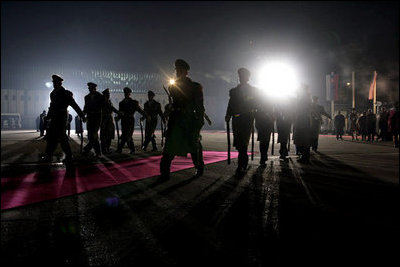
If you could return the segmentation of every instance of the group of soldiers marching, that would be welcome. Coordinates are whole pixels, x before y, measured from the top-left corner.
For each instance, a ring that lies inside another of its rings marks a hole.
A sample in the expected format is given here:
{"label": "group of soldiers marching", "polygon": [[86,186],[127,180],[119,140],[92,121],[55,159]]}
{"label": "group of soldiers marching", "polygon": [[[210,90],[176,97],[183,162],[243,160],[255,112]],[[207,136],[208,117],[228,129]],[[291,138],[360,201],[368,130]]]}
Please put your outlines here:
{"label": "group of soldiers marching", "polygon": [[281,160],[287,160],[289,149],[290,151],[290,135],[293,126],[293,142],[296,148],[296,153],[299,157],[298,162],[308,163],[310,159],[310,148],[316,152],[318,148],[318,138],[321,126],[322,116],[331,117],[325,111],[322,106],[318,104],[318,97],[311,98],[308,86],[302,85],[295,102],[290,98],[279,101],[274,100],[260,90],[248,84],[251,74],[249,70],[241,67],[238,71],[239,81],[239,85],[229,91],[230,96],[225,118],[228,130],[232,119],[233,141],[233,146],[239,151],[237,172],[242,173],[246,171],[248,167],[248,148],[251,136],[252,142],[252,151],[254,148],[254,125],[257,132],[257,140],[259,141],[260,161],[260,165],[265,166],[268,159],[268,150],[272,134],[272,142],[271,153],[274,153],[274,145],[275,127],[278,134],[278,142],[280,146],[279,152]]}
{"label": "group of soldiers marching", "polygon": [[[172,161],[176,155],[185,156],[190,152],[198,176],[203,174],[204,168],[200,131],[204,124],[204,117],[211,123],[205,112],[203,101],[203,91],[202,86],[187,77],[190,68],[189,64],[181,59],[175,60],[176,81],[166,89],[170,101],[162,113],[161,104],[154,99],[155,95],[152,91],[147,92],[149,100],[144,104],[144,109],[140,106],[138,101],[131,98],[132,89],[124,87],[124,98],[119,104],[119,109],[115,108],[110,100],[110,92],[108,88],[101,93],[97,92],[97,85],[92,82],[87,83],[89,94],[85,95],[83,111],[78,105],[74,99],[71,91],[67,90],[62,86],[63,78],[57,75],[52,75],[53,89],[49,96],[51,101],[47,116],[47,145],[42,160],[50,163],[54,152],[59,142],[65,154],[64,162],[67,166],[72,164],[73,159],[68,137],[66,133],[68,122],[68,107],[70,106],[78,113],[76,121],[86,122],[88,143],[82,148],[83,135],[81,126],[80,134],[81,140],[81,149],[84,154],[88,155],[93,149],[97,157],[110,153],[111,140],[114,139],[116,125],[119,138],[118,120],[121,120],[121,134],[116,152],[121,153],[126,143],[130,150],[130,154],[135,154],[135,148],[132,136],[134,129],[136,111],[142,115],[140,123],[146,119],[145,130],[145,138],[141,149],[146,151],[148,144],[152,143],[152,152],[157,150],[154,132],[160,115],[162,122],[162,134],[165,140],[160,166],[161,180],[168,180]],[[113,113],[118,114],[115,118],[115,126],[112,115]]]}

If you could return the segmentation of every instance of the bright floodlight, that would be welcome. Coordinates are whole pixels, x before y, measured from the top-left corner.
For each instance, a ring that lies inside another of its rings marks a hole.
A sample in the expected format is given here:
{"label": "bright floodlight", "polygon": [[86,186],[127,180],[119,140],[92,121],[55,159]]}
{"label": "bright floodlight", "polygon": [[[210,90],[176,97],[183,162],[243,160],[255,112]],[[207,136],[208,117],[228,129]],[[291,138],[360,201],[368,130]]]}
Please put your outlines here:
{"label": "bright floodlight", "polygon": [[47,82],[45,83],[46,87],[51,88],[52,84],[51,82]]}
{"label": "bright floodlight", "polygon": [[289,96],[294,97],[298,86],[298,79],[296,73],[292,67],[284,63],[270,63],[266,65],[262,68],[258,74],[258,87],[262,90],[268,95],[272,97],[285,97]]}
{"label": "bright floodlight", "polygon": [[170,79],[169,83],[170,85],[174,85],[175,84],[175,80],[174,79]]}

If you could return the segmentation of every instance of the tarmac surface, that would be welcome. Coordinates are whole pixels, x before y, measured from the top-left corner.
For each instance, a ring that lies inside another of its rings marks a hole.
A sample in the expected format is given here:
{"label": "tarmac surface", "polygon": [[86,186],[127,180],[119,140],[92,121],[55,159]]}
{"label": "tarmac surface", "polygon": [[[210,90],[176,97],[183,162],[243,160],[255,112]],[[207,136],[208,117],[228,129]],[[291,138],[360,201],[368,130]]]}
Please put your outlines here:
{"label": "tarmac surface", "polygon": [[[312,152],[310,164],[298,164],[292,143],[288,162],[279,160],[279,144],[274,145],[274,155],[270,153],[266,168],[259,165],[258,141],[255,145],[255,156],[246,175],[235,175],[237,158],[229,166],[226,160],[206,165],[204,175],[200,177],[193,177],[195,169],[191,168],[172,173],[170,180],[159,184],[156,176],[47,201],[1,211],[1,266],[137,266],[348,266],[397,266],[399,246],[399,150],[390,142],[370,142],[352,141],[347,135],[344,140],[321,135],[318,152]],[[45,142],[36,131],[1,131],[1,177],[12,177],[37,171],[41,166],[37,161],[45,147]],[[80,140],[72,130],[70,142],[77,166],[96,164],[114,164],[161,154],[161,152],[144,152],[139,149],[140,135],[135,129],[134,139],[136,147],[136,155],[129,155],[126,147],[123,154],[110,153],[101,159],[80,155]],[[204,131],[202,143],[205,151],[226,151],[226,134],[222,131]],[[60,161],[63,155],[59,146],[56,151],[53,164],[48,167],[54,170],[66,168]],[[115,151],[116,139],[111,147]]]}

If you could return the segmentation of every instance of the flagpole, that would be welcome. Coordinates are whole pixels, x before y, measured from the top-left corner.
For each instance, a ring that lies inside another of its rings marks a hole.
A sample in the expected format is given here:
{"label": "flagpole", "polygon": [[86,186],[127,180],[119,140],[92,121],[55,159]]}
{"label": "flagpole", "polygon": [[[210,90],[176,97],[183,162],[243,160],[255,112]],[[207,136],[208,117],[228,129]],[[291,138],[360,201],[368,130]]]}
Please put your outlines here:
{"label": "flagpole", "polygon": [[352,108],[355,109],[355,73],[353,70],[352,75]]}
{"label": "flagpole", "polygon": [[374,72],[374,82],[373,87],[374,85],[373,92],[373,113],[376,114],[376,76],[377,74],[375,70]]}

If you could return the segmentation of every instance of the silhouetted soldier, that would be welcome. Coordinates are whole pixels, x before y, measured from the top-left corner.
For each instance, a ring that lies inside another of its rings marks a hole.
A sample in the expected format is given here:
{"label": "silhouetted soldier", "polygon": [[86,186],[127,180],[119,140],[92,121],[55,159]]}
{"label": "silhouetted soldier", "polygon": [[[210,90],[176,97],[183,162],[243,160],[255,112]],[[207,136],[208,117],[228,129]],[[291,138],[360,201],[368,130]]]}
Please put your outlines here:
{"label": "silhouetted soldier", "polygon": [[259,141],[260,157],[260,164],[265,165],[268,158],[268,151],[270,140],[272,130],[273,132],[274,122],[275,118],[273,113],[274,111],[274,107],[270,97],[265,94],[260,90],[256,89],[255,92],[257,94],[255,99],[256,101],[255,124],[257,131],[257,141]]}
{"label": "silhouetted soldier", "polygon": [[342,135],[344,134],[344,130],[343,129],[345,125],[345,119],[344,115],[341,114],[341,111],[338,111],[338,113],[334,118],[334,125],[336,133],[336,139],[339,140],[339,139],[343,140],[343,139]]}
{"label": "silhouetted soldier", "polygon": [[69,138],[70,134],[71,126],[72,119],[72,115],[68,113],[67,128],[67,135]]}
{"label": "silhouetted soldier", "polygon": [[353,108],[351,113],[349,115],[349,120],[350,126],[349,128],[352,138],[353,141],[355,139],[358,140],[357,135],[357,124],[358,116],[356,112],[355,108]]}
{"label": "silhouetted soldier", "polygon": [[196,169],[196,176],[202,175],[204,170],[204,165],[202,147],[200,140],[200,131],[204,123],[204,117],[203,90],[201,84],[194,82],[187,77],[190,67],[188,63],[181,59],[175,60],[176,82],[168,88],[172,102],[172,108],[169,115],[168,124],[166,132],[166,140],[160,165],[161,181],[169,179],[171,163],[175,156],[186,156],[190,152],[193,163]]}
{"label": "silhouetted soldier", "polygon": [[84,148],[84,153],[89,153],[92,148],[94,149],[97,157],[99,157],[101,154],[99,139],[98,133],[100,128],[102,115],[102,108],[103,110],[105,100],[102,94],[96,91],[97,84],[90,82],[87,85],[89,90],[89,94],[85,96],[84,101],[85,99],[85,104],[83,112],[87,115],[87,122],[86,126],[88,134],[88,144]]}
{"label": "silhouetted soldier", "polygon": [[374,141],[375,136],[376,132],[376,115],[371,111],[373,110],[369,109],[367,115],[367,120],[366,118],[367,124],[367,133],[368,137],[367,141]]}
{"label": "silhouetted soldier", "polygon": [[[162,123],[166,124],[165,123],[165,118],[163,113],[161,109],[161,104],[155,100],[154,99],[155,95],[153,91],[149,91],[148,94],[148,98],[149,100],[145,102],[144,106],[144,110],[149,117],[149,120],[146,120],[145,131],[145,138],[144,143],[142,148],[145,152],[146,150],[148,145],[151,140],[152,146],[153,147],[152,151],[157,151],[157,148],[155,138],[155,134],[154,134],[157,124],[158,120],[158,116],[160,116],[162,120]],[[142,121],[146,118],[142,117],[141,119]]]}
{"label": "silhouetted soldier", "polygon": [[389,112],[388,119],[388,129],[391,134],[393,137],[394,147],[397,148],[399,147],[399,136],[400,128],[399,105],[397,101],[390,110]]}
{"label": "silhouetted soldier", "polygon": [[299,157],[298,161],[302,163],[308,163],[310,159],[311,133],[311,116],[312,108],[311,97],[308,86],[303,84],[300,88],[297,100],[298,101],[296,109],[294,127],[294,142],[296,146],[299,153]]}
{"label": "silhouetted soldier", "polygon": [[368,133],[367,128],[367,113],[365,110],[359,118],[358,121],[358,125],[359,129],[362,139],[362,141],[366,141],[366,137]]}
{"label": "silhouetted soldier", "polygon": [[46,129],[47,125],[47,119],[46,117],[47,115],[45,110],[42,110],[44,111],[40,114],[39,119],[39,124],[40,136],[44,136],[44,133]]}
{"label": "silhouetted soldier", "polygon": [[130,150],[130,154],[135,154],[135,149],[134,144],[132,136],[133,135],[135,122],[134,114],[137,110],[142,116],[148,116],[144,111],[139,105],[138,101],[134,100],[130,97],[132,90],[126,86],[123,90],[125,98],[119,103],[119,109],[120,115],[117,117],[121,119],[121,141],[118,147],[117,152],[122,154],[122,149],[126,142]]}
{"label": "silhouetted soldier", "polygon": [[379,115],[379,123],[378,121],[379,129],[379,137],[376,139],[381,138],[382,141],[386,141],[388,138],[388,118],[389,114],[385,107],[382,107],[382,108]]}
{"label": "silhouetted soldier", "polygon": [[77,134],[79,138],[83,133],[82,125],[81,124],[81,120],[79,116],[76,116],[75,119],[75,128],[76,136]]}
{"label": "silhouetted soldier", "polygon": [[117,109],[113,107],[113,105],[110,99],[110,92],[108,88],[102,92],[102,93],[105,100],[102,115],[100,131],[101,149],[103,154],[107,154],[111,152],[110,151],[111,140],[115,138],[115,130],[114,121],[112,116],[112,112],[119,113]]}
{"label": "silhouetted soldier", "polygon": [[51,161],[53,153],[57,146],[59,141],[65,154],[65,163],[72,163],[72,154],[71,150],[66,133],[67,115],[67,109],[70,105],[84,121],[84,114],[78,105],[74,100],[72,92],[65,89],[62,85],[63,79],[57,75],[52,75],[53,85],[54,88],[50,94],[50,99],[51,101],[48,114],[47,116],[49,123],[46,135],[47,135],[47,139],[46,154],[43,159],[46,161]]}
{"label": "silhouetted soldier", "polygon": [[291,128],[293,121],[293,109],[292,104],[288,99],[287,102],[282,102],[278,105],[277,105],[274,113],[276,118],[276,124],[278,136],[277,142],[280,143],[280,149],[279,151],[280,155],[280,159],[287,160],[288,152],[288,144],[290,136]]}
{"label": "silhouetted soldier", "polygon": [[318,98],[317,96],[313,96],[312,101],[312,106],[311,127],[311,144],[312,150],[316,152],[318,148],[318,142],[321,126],[322,120],[322,116],[324,116],[327,118],[331,119],[331,117],[324,109],[324,107],[318,104]]}
{"label": "silhouetted soldier", "polygon": [[248,160],[247,150],[254,121],[254,113],[256,106],[255,98],[256,92],[256,88],[248,84],[250,77],[250,71],[244,68],[240,68],[238,71],[239,79],[239,85],[229,91],[229,96],[230,96],[226,113],[225,120],[227,123],[232,117],[233,146],[239,151],[237,173],[244,172],[247,170]]}

